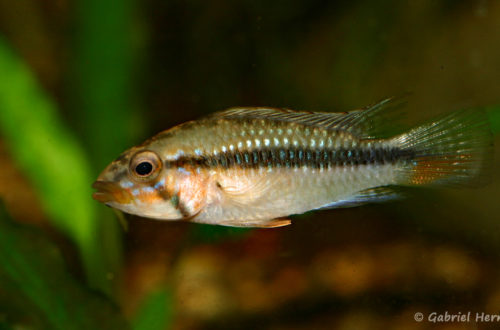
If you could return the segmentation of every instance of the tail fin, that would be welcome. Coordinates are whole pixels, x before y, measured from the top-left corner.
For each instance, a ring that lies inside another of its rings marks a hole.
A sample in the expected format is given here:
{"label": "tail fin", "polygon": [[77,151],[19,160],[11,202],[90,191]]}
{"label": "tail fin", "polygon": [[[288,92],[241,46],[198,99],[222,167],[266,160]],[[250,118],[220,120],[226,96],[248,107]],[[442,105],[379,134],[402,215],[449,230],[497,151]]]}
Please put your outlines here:
{"label": "tail fin", "polygon": [[493,155],[493,140],[490,126],[486,114],[478,110],[464,110],[446,116],[413,129],[406,133],[398,136],[393,139],[404,149],[411,151],[415,156],[412,163],[402,171],[409,185],[443,185],[452,186],[475,185],[484,183],[492,163]]}

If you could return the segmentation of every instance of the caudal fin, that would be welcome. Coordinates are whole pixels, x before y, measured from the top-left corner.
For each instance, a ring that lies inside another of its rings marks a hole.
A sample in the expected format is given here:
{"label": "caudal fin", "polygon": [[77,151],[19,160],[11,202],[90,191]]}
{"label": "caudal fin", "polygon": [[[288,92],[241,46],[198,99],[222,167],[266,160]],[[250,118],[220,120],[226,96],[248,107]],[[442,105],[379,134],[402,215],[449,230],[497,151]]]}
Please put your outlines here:
{"label": "caudal fin", "polygon": [[491,130],[486,114],[482,111],[476,110],[465,110],[456,112],[413,129],[406,133],[393,138],[402,148],[410,151],[414,155],[413,162],[403,169],[405,179],[409,185],[446,185],[450,186],[463,185],[476,185],[484,182],[491,166],[493,153],[493,142]]}

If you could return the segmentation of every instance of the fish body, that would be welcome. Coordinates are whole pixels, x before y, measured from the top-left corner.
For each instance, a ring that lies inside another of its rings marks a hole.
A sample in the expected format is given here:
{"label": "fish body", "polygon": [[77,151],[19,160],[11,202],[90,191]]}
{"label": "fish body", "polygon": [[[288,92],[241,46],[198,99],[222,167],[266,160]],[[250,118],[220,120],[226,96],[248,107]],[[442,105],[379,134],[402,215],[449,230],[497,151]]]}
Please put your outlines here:
{"label": "fish body", "polygon": [[322,208],[345,207],[395,198],[397,194],[392,187],[400,185],[461,185],[470,183],[484,172],[491,150],[491,135],[485,115],[479,112],[467,111],[449,115],[389,138],[380,138],[400,114],[394,100],[387,99],[370,108],[343,113],[319,113],[267,108],[233,108],[196,121],[188,122],[158,134],[141,145],[128,150],[108,166],[93,185],[97,190],[93,198],[125,212],[151,218],[170,220],[184,219],[195,222],[232,226],[255,227],[275,227],[289,224],[288,216]]}

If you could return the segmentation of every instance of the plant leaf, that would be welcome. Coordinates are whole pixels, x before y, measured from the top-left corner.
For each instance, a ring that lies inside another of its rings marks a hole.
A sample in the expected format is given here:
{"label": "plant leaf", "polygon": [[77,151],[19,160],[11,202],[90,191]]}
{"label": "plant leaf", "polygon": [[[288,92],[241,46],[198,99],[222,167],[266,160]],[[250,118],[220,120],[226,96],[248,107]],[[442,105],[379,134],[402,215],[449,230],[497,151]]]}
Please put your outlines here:
{"label": "plant leaf", "polygon": [[172,314],[172,293],[164,289],[159,289],[159,290],[152,292],[143,303],[133,321],[132,328],[135,330],[164,330],[169,329],[169,325],[171,324]]}
{"label": "plant leaf", "polygon": [[0,308],[9,325],[28,325],[27,328],[46,329],[76,330],[83,329],[129,329],[128,325],[115,306],[110,303],[104,296],[90,291],[68,273],[59,251],[45,236],[42,232],[27,226],[14,223],[7,215],[3,207],[0,207],[0,293]]}
{"label": "plant leaf", "polygon": [[95,213],[96,204],[91,198],[91,184],[93,177],[91,169],[84,151],[73,134],[66,127],[60,119],[55,106],[40,88],[27,67],[7,46],[2,38],[0,38],[0,71],[2,75],[0,81],[0,132],[7,143],[11,154],[31,181],[38,193],[46,213],[57,228],[67,234],[79,248],[89,280],[93,286],[106,290],[110,286],[106,277],[108,271],[101,257],[97,233],[98,229]]}

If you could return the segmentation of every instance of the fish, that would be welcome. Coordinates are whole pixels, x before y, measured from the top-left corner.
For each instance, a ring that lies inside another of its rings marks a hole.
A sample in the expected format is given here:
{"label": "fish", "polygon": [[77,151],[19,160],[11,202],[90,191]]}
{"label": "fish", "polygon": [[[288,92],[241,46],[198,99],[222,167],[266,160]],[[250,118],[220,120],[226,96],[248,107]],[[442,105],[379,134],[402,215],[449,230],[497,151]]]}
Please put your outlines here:
{"label": "fish", "polygon": [[368,107],[341,113],[300,111],[264,107],[232,108],[181,124],[158,134],[142,143],[127,150],[108,165],[93,184],[95,200],[129,214],[161,220],[177,220],[226,226],[270,228],[291,224],[290,216],[313,210],[358,206],[368,203],[394,200],[401,196],[399,187],[409,186],[446,187],[472,186],[484,181],[491,163],[493,148],[492,132],[486,114],[479,110],[463,110],[444,115],[402,132],[402,110],[406,102],[397,98],[388,98]]}

